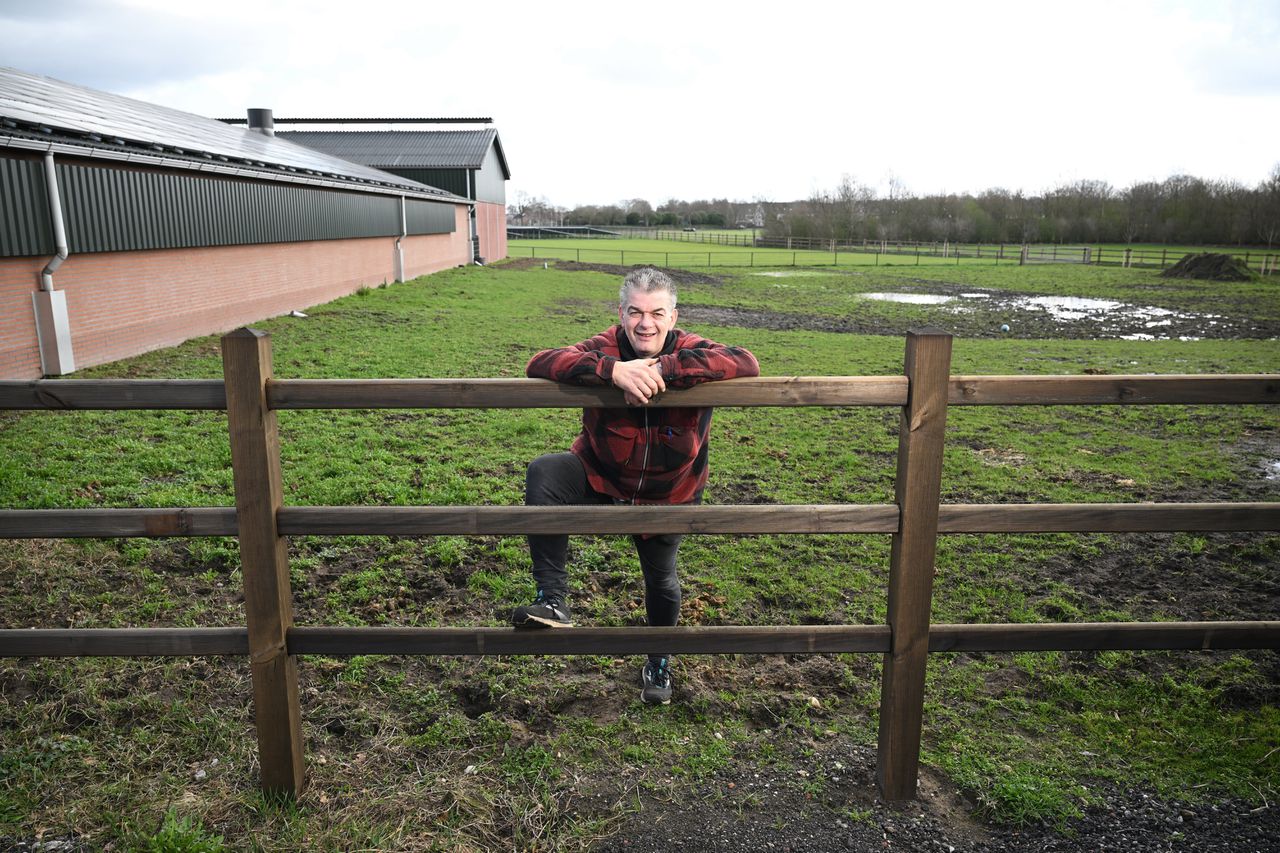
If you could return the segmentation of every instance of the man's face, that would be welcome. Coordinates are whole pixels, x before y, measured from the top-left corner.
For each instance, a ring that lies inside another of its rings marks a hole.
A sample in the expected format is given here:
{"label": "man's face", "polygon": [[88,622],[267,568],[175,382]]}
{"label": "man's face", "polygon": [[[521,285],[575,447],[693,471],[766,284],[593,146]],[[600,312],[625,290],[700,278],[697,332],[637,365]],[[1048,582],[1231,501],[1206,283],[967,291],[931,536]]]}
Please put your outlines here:
{"label": "man's face", "polygon": [[642,358],[655,357],[660,354],[668,334],[675,326],[678,311],[671,305],[671,294],[662,290],[646,293],[628,289],[626,301],[619,308],[620,321],[634,351]]}

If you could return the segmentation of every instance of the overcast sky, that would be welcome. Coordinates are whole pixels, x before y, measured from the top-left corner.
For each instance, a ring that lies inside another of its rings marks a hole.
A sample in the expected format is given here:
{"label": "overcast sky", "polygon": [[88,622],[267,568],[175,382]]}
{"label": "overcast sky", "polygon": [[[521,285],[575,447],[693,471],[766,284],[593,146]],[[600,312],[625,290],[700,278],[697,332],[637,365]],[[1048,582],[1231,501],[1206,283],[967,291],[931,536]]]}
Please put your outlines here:
{"label": "overcast sky", "polygon": [[1036,192],[1082,178],[1106,180],[1117,187],[1181,173],[1257,184],[1280,160],[1280,1],[1234,2],[909,2],[735,2],[557,3],[225,0],[188,4],[158,0],[0,0],[0,64],[211,117],[243,116],[247,107],[271,107],[277,116],[493,116],[513,172],[508,198],[520,191],[566,206],[644,197],[656,205],[670,197],[789,200],[834,187],[846,174],[883,192],[892,176],[916,194],[973,191],[999,186]]}

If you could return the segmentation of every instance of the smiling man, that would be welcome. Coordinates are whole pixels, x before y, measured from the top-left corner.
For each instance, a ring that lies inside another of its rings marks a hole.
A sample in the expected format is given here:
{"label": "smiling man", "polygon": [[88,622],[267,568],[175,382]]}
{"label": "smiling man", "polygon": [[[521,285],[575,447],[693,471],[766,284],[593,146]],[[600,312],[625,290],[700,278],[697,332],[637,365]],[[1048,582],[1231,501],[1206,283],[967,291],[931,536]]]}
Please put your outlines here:
{"label": "smiling man", "polygon": [[[532,461],[527,470],[526,501],[528,505],[635,504],[698,504],[707,480],[708,440],[712,408],[650,408],[649,403],[668,388],[683,388],[704,382],[759,375],[756,358],[744,348],[725,346],[677,328],[676,285],[668,275],[651,267],[629,272],[620,289],[618,324],[582,343],[537,353],[526,366],[527,376],[581,385],[613,385],[621,391],[628,408],[583,409],[583,428],[568,453],[545,454]],[[567,535],[530,535],[529,542],[537,591],[534,602],[513,611],[513,625],[524,628],[571,627],[566,566],[568,539]],[[676,625],[682,599],[675,561],[682,535],[633,535],[644,578],[646,613],[651,626]],[[648,703],[668,704],[672,693],[669,655],[651,653],[642,671],[642,699]]]}

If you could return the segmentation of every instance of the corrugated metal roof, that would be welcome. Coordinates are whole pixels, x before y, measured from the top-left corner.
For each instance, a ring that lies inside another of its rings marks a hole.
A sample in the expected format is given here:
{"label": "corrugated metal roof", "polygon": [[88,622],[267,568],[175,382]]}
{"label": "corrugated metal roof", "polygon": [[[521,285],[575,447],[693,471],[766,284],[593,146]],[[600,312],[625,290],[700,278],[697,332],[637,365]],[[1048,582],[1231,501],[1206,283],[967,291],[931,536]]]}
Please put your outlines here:
{"label": "corrugated metal roof", "polygon": [[496,147],[506,179],[511,175],[495,128],[472,130],[371,131],[277,131],[277,135],[334,156],[378,168],[450,168],[479,169],[491,145]]}
{"label": "corrugated metal roof", "polygon": [[351,189],[402,188],[416,194],[452,199],[452,194],[284,139],[225,124],[217,120],[8,68],[0,68],[0,146],[33,147],[42,139],[71,141],[79,146],[96,149],[133,151],[167,160],[210,160],[266,172],[260,176],[271,180],[272,174],[313,175],[324,180],[352,184]]}

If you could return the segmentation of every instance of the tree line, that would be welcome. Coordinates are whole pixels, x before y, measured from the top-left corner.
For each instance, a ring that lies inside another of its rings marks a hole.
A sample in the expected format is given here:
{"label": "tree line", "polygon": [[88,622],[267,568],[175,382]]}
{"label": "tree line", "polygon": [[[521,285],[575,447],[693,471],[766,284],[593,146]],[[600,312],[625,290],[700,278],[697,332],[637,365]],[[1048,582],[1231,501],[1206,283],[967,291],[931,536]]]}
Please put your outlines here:
{"label": "tree line", "polygon": [[643,199],[631,199],[615,204],[558,208],[541,199],[519,193],[508,211],[511,224],[676,227],[737,227],[762,229],[767,236],[835,240],[844,242],[901,241],[983,243],[1154,243],[1204,245],[1280,245],[1280,167],[1277,163],[1268,176],[1253,187],[1231,180],[1211,180],[1179,174],[1160,181],[1137,182],[1121,190],[1098,180],[1077,180],[1036,195],[996,188],[981,193],[914,195],[893,179],[884,195],[846,175],[834,189],[813,192],[808,199],[792,201],[669,200],[655,208]]}
{"label": "tree line", "polygon": [[646,199],[629,199],[615,204],[583,205],[572,208],[557,207],[543,198],[517,192],[513,201],[508,202],[508,223],[515,225],[569,225],[655,227],[701,226],[722,228],[750,222],[755,203],[720,199],[686,201],[671,199],[654,208]]}

